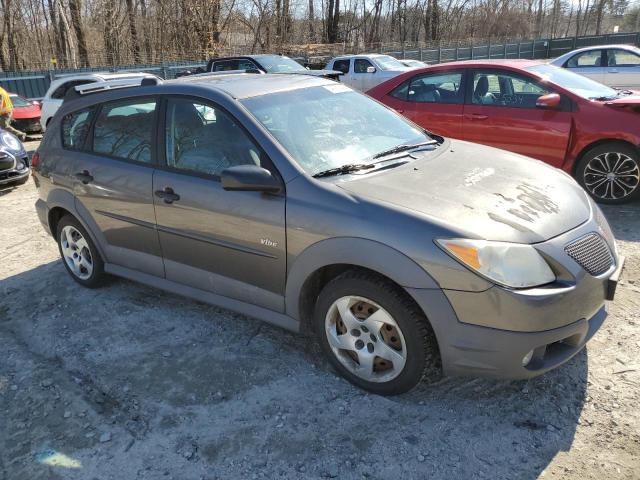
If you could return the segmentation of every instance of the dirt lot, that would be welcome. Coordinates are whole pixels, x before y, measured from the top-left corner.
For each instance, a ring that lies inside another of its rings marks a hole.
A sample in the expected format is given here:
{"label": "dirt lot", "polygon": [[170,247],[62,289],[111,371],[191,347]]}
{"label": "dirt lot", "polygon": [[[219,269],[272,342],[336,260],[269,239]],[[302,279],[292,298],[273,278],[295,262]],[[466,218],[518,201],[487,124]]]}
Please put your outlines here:
{"label": "dirt lot", "polygon": [[36,191],[31,180],[24,186],[0,191],[0,447],[0,479],[178,479],[313,478],[368,479],[413,478],[567,479],[640,478],[640,204],[605,209],[628,262],[607,322],[586,349],[563,368],[527,383],[451,378],[399,397],[382,398],[358,390],[332,373],[312,339],[291,334],[243,316],[116,278],[99,291],[80,288],[64,271],[54,241],[41,229],[34,210]]}

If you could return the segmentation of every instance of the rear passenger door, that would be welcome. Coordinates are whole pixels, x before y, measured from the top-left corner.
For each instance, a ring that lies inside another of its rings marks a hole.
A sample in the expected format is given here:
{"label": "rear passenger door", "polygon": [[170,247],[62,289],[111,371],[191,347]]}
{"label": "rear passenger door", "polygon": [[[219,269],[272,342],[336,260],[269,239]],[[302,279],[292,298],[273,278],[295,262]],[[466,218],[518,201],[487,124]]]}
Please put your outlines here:
{"label": "rear passenger door", "polygon": [[156,154],[154,138],[157,113],[157,100],[152,97],[140,97],[106,103],[99,107],[80,111],[65,117],[62,123],[64,146],[73,158],[73,170],[75,202],[79,214],[99,237],[108,262],[153,275],[162,277],[164,272],[158,235],[155,226],[155,216],[152,192],[152,183]]}
{"label": "rear passenger door", "polygon": [[640,85],[640,56],[631,51],[620,49],[609,49],[607,52],[607,66],[604,83],[610,86],[620,88],[630,88],[637,89]]}
{"label": "rear passenger door", "polygon": [[455,138],[462,138],[462,133],[464,102],[464,70],[459,70],[416,75],[392,91],[390,95],[394,98],[393,108],[424,128],[439,135]]}
{"label": "rear passenger door", "polygon": [[220,174],[226,168],[237,165],[258,164],[277,173],[260,148],[233,117],[217,105],[201,99],[169,95],[164,102],[164,125],[161,130],[163,158],[163,166],[154,174],[153,186],[157,224],[164,260],[167,279],[196,288],[282,312],[286,262],[285,211],[285,196],[257,192],[225,191],[220,183]]}

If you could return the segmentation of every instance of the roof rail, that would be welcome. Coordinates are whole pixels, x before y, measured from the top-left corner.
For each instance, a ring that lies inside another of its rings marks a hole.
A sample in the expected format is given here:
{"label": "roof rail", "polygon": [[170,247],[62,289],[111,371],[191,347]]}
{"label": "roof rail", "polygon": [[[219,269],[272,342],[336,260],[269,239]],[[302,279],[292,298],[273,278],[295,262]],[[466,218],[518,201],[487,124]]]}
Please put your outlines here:
{"label": "roof rail", "polygon": [[84,84],[68,89],[63,100],[66,101],[86,95],[115,89],[128,88],[142,86],[153,86],[161,84],[162,80],[158,77],[150,74],[141,77],[124,79],[108,80]]}
{"label": "roof rail", "polygon": [[212,72],[207,72],[179,77],[179,79],[198,78],[213,76],[219,76],[237,74],[262,74],[263,72],[257,69],[245,69],[247,70],[241,69],[243,70],[231,70]]}

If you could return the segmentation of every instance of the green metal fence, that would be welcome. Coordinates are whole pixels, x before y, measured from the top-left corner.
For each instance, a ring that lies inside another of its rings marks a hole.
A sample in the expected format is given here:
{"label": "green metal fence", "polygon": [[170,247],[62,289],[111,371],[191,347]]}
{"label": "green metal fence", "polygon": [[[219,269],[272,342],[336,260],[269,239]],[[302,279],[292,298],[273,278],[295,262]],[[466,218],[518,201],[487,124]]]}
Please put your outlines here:
{"label": "green metal fence", "polygon": [[[525,40],[514,42],[500,42],[477,45],[468,44],[444,45],[427,48],[405,45],[401,49],[380,47],[380,51],[400,58],[417,59],[430,63],[439,63],[460,60],[485,59],[513,59],[517,58],[534,59],[553,58],[574,49],[593,45],[632,44],[640,47],[640,32],[549,39]],[[93,72],[136,71],[152,73],[166,79],[175,77],[178,72],[199,66],[203,66],[203,62],[194,60],[159,64],[144,64],[74,69],[10,72],[0,72],[0,85],[7,90],[32,99],[42,98],[53,80],[63,75]]]}

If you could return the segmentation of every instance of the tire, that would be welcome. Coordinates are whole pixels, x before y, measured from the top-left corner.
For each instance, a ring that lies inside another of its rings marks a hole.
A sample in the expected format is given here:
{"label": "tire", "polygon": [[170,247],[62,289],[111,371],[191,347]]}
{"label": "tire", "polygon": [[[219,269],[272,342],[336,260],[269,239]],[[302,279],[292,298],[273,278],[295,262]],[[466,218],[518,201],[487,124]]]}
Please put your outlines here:
{"label": "tire", "polygon": [[582,156],[576,168],[576,180],[598,203],[609,204],[622,204],[640,198],[640,154],[634,147],[618,142],[610,142],[590,149]]}
{"label": "tire", "polygon": [[94,288],[98,287],[103,283],[106,276],[104,272],[104,263],[91,238],[85,229],[76,218],[70,215],[66,215],[59,220],[57,227],[56,238],[63,264],[68,272],[75,281],[84,286],[90,288]]}
{"label": "tire", "polygon": [[409,391],[424,379],[434,382],[441,377],[440,358],[436,338],[426,317],[404,290],[381,277],[371,273],[351,269],[332,280],[322,289],[315,306],[314,323],[316,333],[322,348],[334,368],[350,382],[361,388],[380,395],[395,395]]}

